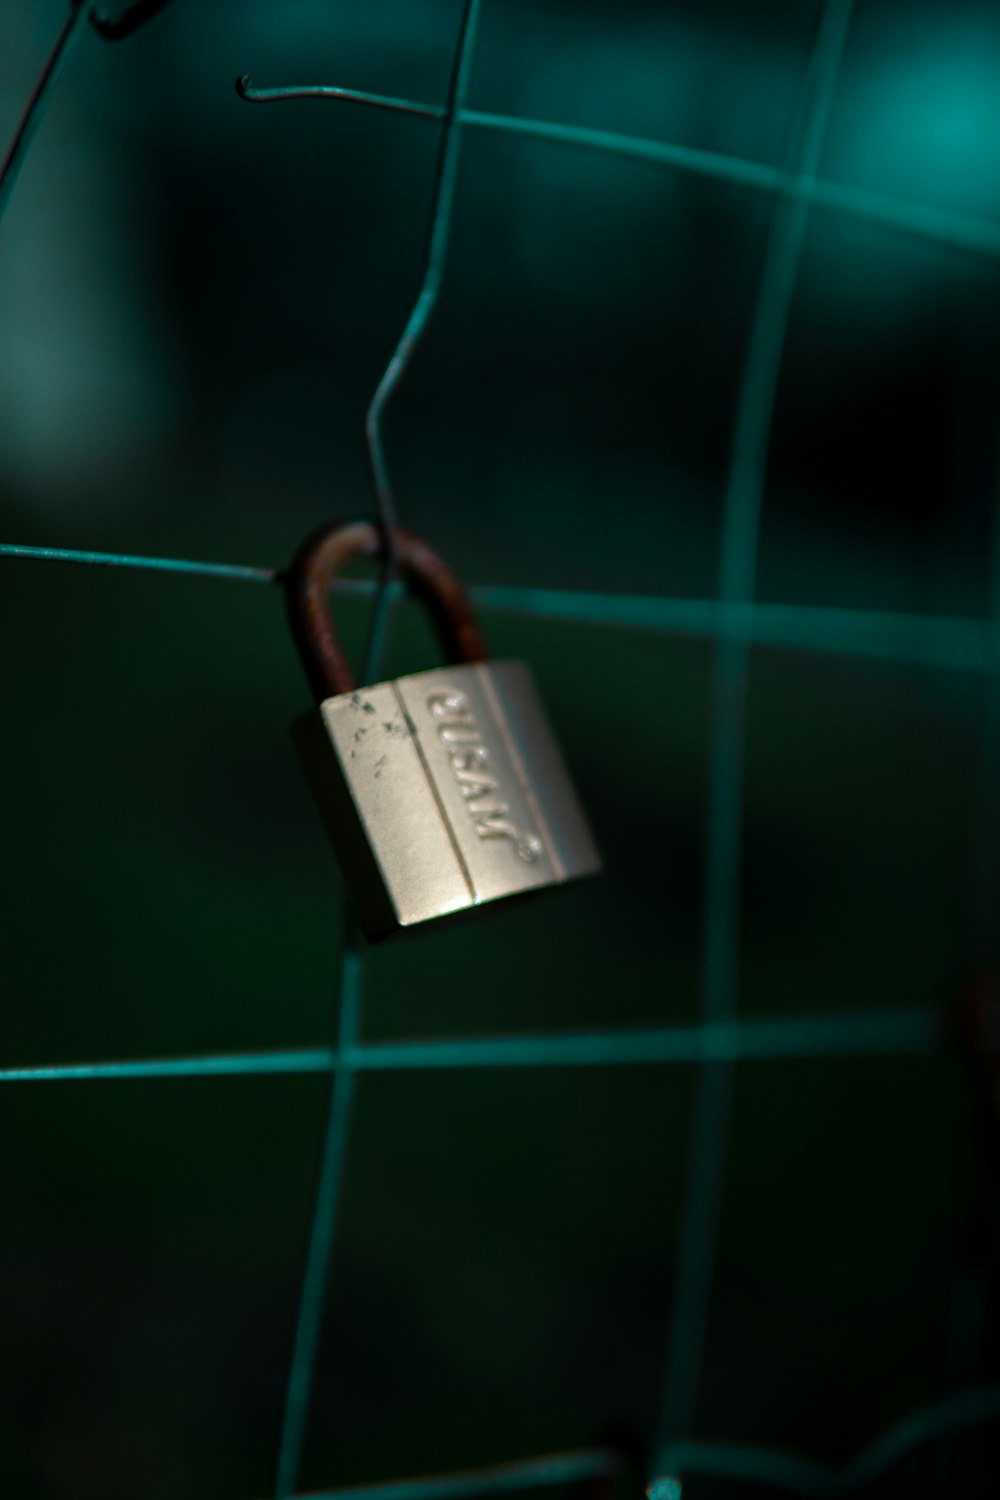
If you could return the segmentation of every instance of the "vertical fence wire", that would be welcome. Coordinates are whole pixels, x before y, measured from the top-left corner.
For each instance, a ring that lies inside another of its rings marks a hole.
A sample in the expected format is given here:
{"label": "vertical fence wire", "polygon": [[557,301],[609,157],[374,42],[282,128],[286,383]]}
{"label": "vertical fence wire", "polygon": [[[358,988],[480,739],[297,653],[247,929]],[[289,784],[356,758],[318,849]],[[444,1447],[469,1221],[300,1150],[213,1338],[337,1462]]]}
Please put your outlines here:
{"label": "vertical fence wire", "polygon": [[39,76],[27,106],[21,117],[0,171],[0,219],[5,212],[14,186],[40,123],[50,103],[66,63],[96,4],[96,0],[74,0],[50,54]]}
{"label": "vertical fence wire", "polygon": [[[719,592],[722,603],[752,606],[766,465],[785,339],[807,220],[807,204],[793,199],[776,202],[736,416],[732,458],[724,507]],[[721,1058],[700,1065],[658,1435],[656,1468],[669,1468],[669,1445],[691,1434],[701,1371],[725,1168],[733,1076],[733,1060]],[[717,645],[713,680],[703,962],[702,1016],[707,1022],[729,1021],[735,1016],[738,998],[739,922],[744,786],[745,722],[752,629],[722,638]],[[792,143],[792,175],[801,181],[816,174],[852,12],[852,0],[825,0]]]}
{"label": "vertical fence wire", "polygon": [[340,985],[340,1014],[327,1123],[317,1180],[291,1360],[288,1374],[276,1472],[275,1500],[289,1500],[297,1485],[331,1259],[341,1197],[355,1079],[351,1056],[359,1038],[363,969],[358,936],[353,919],[347,914],[339,971]]}
{"label": "vertical fence wire", "polygon": [[396,523],[396,503],[385,454],[382,433],[383,417],[425,331],[439,297],[452,227],[461,140],[461,114],[468,90],[481,0],[464,0],[446,104],[434,185],[421,288],[393,353],[378,384],[366,414],[365,431],[373,493],[385,540],[385,558],[372,612],[365,651],[363,681],[370,682],[377,674],[387,639],[390,610],[390,588],[397,564],[391,535]]}
{"label": "vertical fence wire", "polygon": [[[363,965],[360,932],[349,910],[345,914],[345,944],[341,959],[341,1017],[325,1142],[317,1187],[279,1445],[275,1500],[289,1500],[297,1485],[341,1194],[354,1089],[353,1055],[359,1041]],[[384,560],[374,598],[361,680],[367,684],[378,674],[387,639],[395,558],[392,536],[397,520],[396,506],[382,439],[382,419],[432,314],[439,295],[452,224],[459,161],[460,125],[458,114],[465,100],[472,63],[480,0],[463,0],[434,184],[421,288],[401,335],[371,400],[365,424],[375,507],[384,538]]]}

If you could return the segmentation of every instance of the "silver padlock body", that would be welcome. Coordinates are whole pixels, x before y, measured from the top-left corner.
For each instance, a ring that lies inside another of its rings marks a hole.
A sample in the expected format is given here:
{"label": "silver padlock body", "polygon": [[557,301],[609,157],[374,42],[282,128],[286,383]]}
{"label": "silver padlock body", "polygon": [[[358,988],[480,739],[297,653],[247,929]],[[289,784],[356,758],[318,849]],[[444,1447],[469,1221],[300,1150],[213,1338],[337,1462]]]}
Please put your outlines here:
{"label": "silver padlock body", "polygon": [[435,918],[473,909],[494,900],[598,871],[601,860],[526,666],[518,662],[491,662],[431,670],[330,698],[293,724],[293,737],[368,938],[377,939]]}

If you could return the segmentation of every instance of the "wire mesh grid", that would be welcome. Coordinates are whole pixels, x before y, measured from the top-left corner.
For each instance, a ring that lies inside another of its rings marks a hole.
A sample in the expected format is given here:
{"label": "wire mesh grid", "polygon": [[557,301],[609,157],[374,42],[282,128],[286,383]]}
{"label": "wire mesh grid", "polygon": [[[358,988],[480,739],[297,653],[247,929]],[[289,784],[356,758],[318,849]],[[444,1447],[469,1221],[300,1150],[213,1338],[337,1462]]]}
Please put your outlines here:
{"label": "wire mesh grid", "polygon": [[[984,680],[985,766],[995,765],[1000,746],[1000,513],[996,519],[992,616],[979,620],[763,603],[754,600],[758,541],[775,397],[808,216],[835,213],[969,255],[1000,259],[1000,232],[989,222],[824,181],[816,175],[852,16],[852,0],[824,0],[785,167],[780,168],[669,143],[469,109],[465,101],[475,45],[480,0],[463,0],[447,99],[442,104],[391,98],[330,85],[258,89],[243,77],[237,91],[252,103],[319,97],[438,121],[441,139],[421,289],[368,410],[367,434],[375,512],[386,529],[395,524],[396,504],[382,441],[382,416],[434,308],[446,263],[463,130],[506,132],[721,181],[771,200],[770,228],[739,398],[723,517],[718,594],[703,600],[491,586],[470,591],[480,610],[570,623],[703,638],[714,643],[701,1016],[696,1025],[522,1037],[371,1043],[360,1041],[365,958],[351,922],[339,961],[339,1031],[332,1047],[0,1069],[0,1083],[312,1073],[330,1078],[330,1100],[286,1391],[274,1496],[286,1500],[296,1491],[330,1258],[336,1232],[355,1077],[362,1073],[416,1070],[696,1065],[698,1085],[658,1429],[649,1438],[651,1496],[676,1500],[685,1475],[701,1474],[767,1485],[807,1496],[833,1496],[860,1489],[915,1448],[1000,1416],[1000,1386],[978,1386],[910,1413],[837,1472],[778,1451],[698,1441],[693,1437],[726,1159],[734,1066],[744,1060],[935,1053],[946,1041],[937,1010],[771,1019],[739,1017],[740,879],[746,708],[751,648],[763,644],[839,656],[934,667]],[[332,1496],[432,1500],[615,1477],[625,1460],[612,1448],[596,1448],[458,1473],[328,1492]],[[114,22],[97,16],[95,0],[75,0],[10,148],[0,178],[1,213],[71,49],[91,22],[109,40],[127,37],[168,2],[141,0]],[[282,584],[278,569],[14,544],[0,544],[5,559],[145,570],[222,582]],[[364,680],[378,676],[398,586],[391,554],[378,584],[343,582],[336,587],[372,601]],[[993,889],[1000,816],[994,799],[984,794],[979,889]]]}

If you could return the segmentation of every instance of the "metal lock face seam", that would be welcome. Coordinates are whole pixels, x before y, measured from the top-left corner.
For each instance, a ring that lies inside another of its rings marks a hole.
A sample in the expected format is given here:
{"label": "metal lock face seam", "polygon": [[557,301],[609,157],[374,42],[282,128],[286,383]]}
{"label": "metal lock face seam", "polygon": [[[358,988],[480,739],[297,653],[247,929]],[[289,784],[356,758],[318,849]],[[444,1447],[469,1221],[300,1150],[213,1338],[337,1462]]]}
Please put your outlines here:
{"label": "metal lock face seam", "polygon": [[440,668],[328,698],[293,725],[293,736],[367,935],[373,938],[509,896],[598,871],[600,858],[526,666],[518,662],[489,662]]}
{"label": "metal lock face seam", "polygon": [[453,665],[357,689],[328,610],[328,588],[336,569],[352,556],[378,556],[384,538],[368,521],[328,525],[305,540],[286,578],[289,619],[319,707],[292,724],[293,737],[367,936],[373,941],[436,918],[473,910],[489,902],[598,871],[601,861],[525,664],[490,661],[466,592],[444,563],[417,537],[400,529],[390,534],[398,565],[410,587],[426,601]]}

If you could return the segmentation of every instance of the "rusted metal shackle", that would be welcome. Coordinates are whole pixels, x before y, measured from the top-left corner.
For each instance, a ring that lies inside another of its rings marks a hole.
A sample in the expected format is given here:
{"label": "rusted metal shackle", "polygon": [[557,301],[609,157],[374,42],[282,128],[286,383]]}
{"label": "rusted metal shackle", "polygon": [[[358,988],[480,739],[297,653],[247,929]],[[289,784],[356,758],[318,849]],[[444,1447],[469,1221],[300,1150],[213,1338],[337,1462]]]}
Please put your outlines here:
{"label": "rusted metal shackle", "polygon": [[[378,558],[384,551],[380,530],[367,520],[329,522],[308,536],[296,553],[286,575],[286,604],[292,633],[317,702],[355,690],[356,682],[333,623],[328,592],[335,575],[351,558]],[[418,536],[398,528],[393,534],[400,575],[411,592],[428,607],[448,662],[475,663],[488,659],[487,648],[466,591],[442,559]]]}

